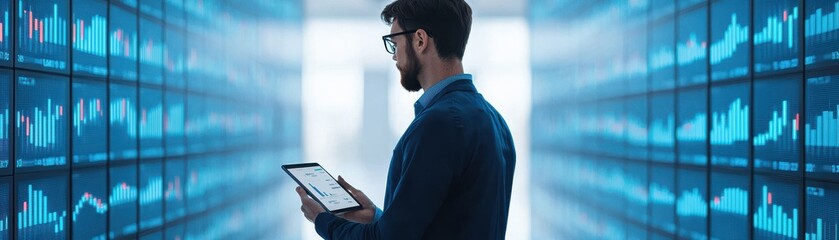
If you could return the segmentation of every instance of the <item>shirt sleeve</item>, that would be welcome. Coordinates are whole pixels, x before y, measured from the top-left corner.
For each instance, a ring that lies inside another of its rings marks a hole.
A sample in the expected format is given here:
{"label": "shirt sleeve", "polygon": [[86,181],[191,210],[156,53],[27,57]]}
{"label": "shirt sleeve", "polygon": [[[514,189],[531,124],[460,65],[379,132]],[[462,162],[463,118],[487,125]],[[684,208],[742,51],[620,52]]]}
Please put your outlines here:
{"label": "shirt sleeve", "polygon": [[462,124],[455,124],[448,112],[434,114],[429,112],[421,122],[417,122],[415,131],[409,131],[404,147],[402,175],[394,190],[393,197],[379,217],[374,217],[374,221],[369,224],[354,223],[328,213],[322,213],[317,216],[315,222],[315,228],[319,235],[326,239],[420,239],[427,228],[432,222],[447,196],[456,173],[460,172],[460,166],[463,158],[462,137]]}

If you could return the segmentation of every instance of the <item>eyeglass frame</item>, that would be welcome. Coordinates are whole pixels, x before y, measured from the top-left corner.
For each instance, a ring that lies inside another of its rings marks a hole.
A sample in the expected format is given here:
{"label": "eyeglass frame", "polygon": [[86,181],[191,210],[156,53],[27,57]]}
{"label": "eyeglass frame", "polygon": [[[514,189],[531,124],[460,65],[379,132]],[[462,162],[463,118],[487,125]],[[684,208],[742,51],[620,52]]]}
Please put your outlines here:
{"label": "eyeglass frame", "polygon": [[[382,36],[382,38],[386,51],[391,54],[395,54],[396,52],[396,45],[392,38],[396,36],[407,34],[411,34],[416,32],[420,29],[415,29],[413,30],[405,31],[397,33],[390,34]],[[393,50],[391,53],[391,48],[388,46],[392,45],[393,46]],[[388,44],[391,43],[390,45]]]}

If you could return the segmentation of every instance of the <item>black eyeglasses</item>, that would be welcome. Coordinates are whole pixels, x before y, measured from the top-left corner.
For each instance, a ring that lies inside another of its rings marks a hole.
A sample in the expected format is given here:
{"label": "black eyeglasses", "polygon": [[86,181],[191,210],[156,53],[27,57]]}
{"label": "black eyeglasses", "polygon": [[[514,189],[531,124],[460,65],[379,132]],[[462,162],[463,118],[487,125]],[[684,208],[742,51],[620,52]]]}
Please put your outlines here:
{"label": "black eyeglasses", "polygon": [[416,30],[405,31],[382,36],[382,40],[383,40],[386,51],[391,54],[395,54],[396,50],[396,43],[391,39],[394,37],[399,35],[415,33],[419,29],[414,29]]}

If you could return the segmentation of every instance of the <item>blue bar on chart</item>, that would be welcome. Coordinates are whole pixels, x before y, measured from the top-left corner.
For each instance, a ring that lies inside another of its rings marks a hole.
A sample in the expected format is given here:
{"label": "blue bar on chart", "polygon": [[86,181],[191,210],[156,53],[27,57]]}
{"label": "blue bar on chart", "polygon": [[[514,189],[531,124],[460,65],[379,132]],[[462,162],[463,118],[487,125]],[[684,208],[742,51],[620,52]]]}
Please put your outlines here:
{"label": "blue bar on chart", "polygon": [[139,3],[139,7],[140,13],[158,19],[163,19],[163,0],[141,0]]}
{"label": "blue bar on chart", "polygon": [[676,52],[673,45],[675,41],[675,26],[672,19],[668,19],[651,26],[649,39],[648,56],[648,70],[650,78],[650,86],[651,90],[671,89],[675,86],[675,70]]}
{"label": "blue bar on chart", "polygon": [[71,40],[73,48],[73,59],[72,70],[75,75],[98,76],[104,77],[108,75],[107,60],[107,29],[108,21],[107,14],[108,8],[107,1],[99,0],[75,0],[73,3],[73,21],[71,27]]}
{"label": "blue bar on chart", "polygon": [[187,180],[193,181],[197,181],[197,173],[193,173],[188,179],[186,173],[186,165],[184,159],[174,158],[176,159],[167,159],[165,166],[165,182],[163,195],[165,202],[165,210],[166,208],[165,218],[167,222],[177,219],[186,215],[184,188]]}
{"label": "blue bar on chart", "polygon": [[138,211],[137,164],[129,164],[124,166],[110,167],[109,196],[108,202],[110,206],[109,223],[109,238],[119,238],[131,236],[138,231],[137,221]]}
{"label": "blue bar on chart", "polygon": [[186,45],[184,33],[166,27],[164,38],[165,42],[163,50],[165,77],[165,84],[167,88],[185,88],[185,75],[187,61],[186,54]]}
{"label": "blue bar on chart", "polygon": [[0,102],[0,174],[6,175],[11,173],[10,161],[12,152],[10,151],[12,147],[11,144],[11,129],[10,124],[13,119],[11,106],[12,94],[12,73],[9,71],[0,71],[0,99],[3,99]]}
{"label": "blue bar on chart", "polygon": [[139,181],[140,185],[139,194],[139,224],[140,230],[144,230],[153,228],[163,224],[163,192],[164,188],[163,171],[163,166],[160,160],[143,160],[139,165]]}
{"label": "blue bar on chart", "polygon": [[749,151],[750,139],[749,131],[751,122],[749,117],[750,111],[750,86],[748,82],[722,86],[715,86],[711,87],[711,128],[710,133],[711,155],[711,163],[715,166],[722,166],[742,168],[749,167],[749,161],[750,155]]}
{"label": "blue bar on chart", "polygon": [[63,72],[67,72],[69,59],[69,47],[67,43],[69,39],[68,18],[69,13],[68,0],[18,0],[17,11],[17,48],[16,66],[39,70]]}
{"label": "blue bar on chart", "polygon": [[149,20],[145,18],[140,18],[139,25],[140,32],[139,55],[139,60],[140,64],[139,71],[140,73],[139,78],[141,82],[149,83],[159,85],[163,84],[164,72],[164,61],[163,28],[161,25]]}
{"label": "blue bar on chart", "polygon": [[800,203],[802,184],[799,182],[791,182],[778,180],[774,180],[764,176],[754,176],[754,186],[753,190],[754,202],[754,210],[752,223],[753,225],[754,239],[798,239],[800,231],[799,226],[801,203]]}
{"label": "blue bar on chart", "polygon": [[677,128],[676,132],[677,146],[679,150],[678,158],[678,162],[686,164],[700,165],[703,166],[707,164],[707,130],[708,128],[707,105],[706,101],[697,101],[697,99],[707,99],[707,90],[703,88],[679,91],[677,95]]}
{"label": "blue bar on chart", "polygon": [[12,65],[12,45],[14,29],[12,28],[11,24],[14,17],[13,13],[12,0],[4,0],[0,2],[0,13],[2,13],[2,22],[0,22],[0,65],[8,66]]}
{"label": "blue bar on chart", "polygon": [[16,204],[15,202],[16,220],[16,235],[18,239],[67,239],[67,230],[69,227],[67,207],[68,204],[67,199],[68,194],[67,175],[62,173],[51,175],[47,177],[17,178],[15,180]]}
{"label": "blue bar on chart", "polygon": [[134,86],[118,84],[110,84],[109,122],[110,124],[110,151],[109,155],[111,160],[124,160],[136,158],[138,154],[137,133],[138,129],[137,92],[137,88]]}
{"label": "blue bar on chart", "polygon": [[750,35],[749,22],[751,21],[750,12],[750,5],[748,1],[728,0],[722,0],[711,3],[711,44],[710,48],[711,80],[716,81],[749,76],[750,71]]}
{"label": "blue bar on chart", "polygon": [[807,207],[805,229],[805,240],[826,240],[839,238],[839,211],[836,207],[836,202],[839,201],[839,185],[832,183],[827,183],[812,181],[808,181],[806,192],[806,205]]}
{"label": "blue bar on chart", "polygon": [[121,7],[111,4],[110,8],[109,35],[108,39],[109,49],[110,77],[125,80],[136,81],[138,74],[137,66],[138,56],[138,44],[137,15]]}
{"label": "blue bar on chart", "polygon": [[108,122],[107,107],[107,83],[100,81],[94,81],[75,78],[72,85],[73,103],[73,124],[72,135],[73,147],[73,160],[74,166],[91,163],[105,162],[108,158],[107,151],[107,139],[108,135],[107,128]]}
{"label": "blue bar on chart", "polygon": [[764,0],[754,2],[754,71],[758,73],[778,71],[788,69],[796,68],[800,66],[799,54],[801,47],[799,36],[801,32],[799,0]]}
{"label": "blue bar on chart", "polygon": [[735,174],[716,172],[711,172],[711,193],[709,198],[711,223],[710,230],[711,239],[749,239],[750,226],[748,225],[749,205],[750,201],[749,186],[749,176],[739,174]]}
{"label": "blue bar on chart", "polygon": [[141,87],[140,90],[139,128],[139,139],[140,157],[145,158],[160,157],[164,156],[164,147],[163,143],[164,125],[163,94],[160,89]]}
{"label": "blue bar on chart", "polygon": [[16,169],[36,170],[47,167],[65,166],[69,149],[68,142],[69,138],[68,119],[71,115],[68,103],[69,97],[69,81],[67,77],[48,75],[17,71],[16,82],[16,112],[14,117],[16,141]]}
{"label": "blue bar on chart", "polygon": [[805,170],[808,174],[825,176],[835,179],[839,179],[839,162],[835,161],[839,158],[839,122],[839,88],[839,75],[813,75],[806,78],[806,91],[807,93],[805,101],[806,111],[806,121],[804,125],[805,147]]}
{"label": "blue bar on chart", "polygon": [[650,113],[649,133],[650,155],[650,160],[661,162],[674,162],[675,158],[675,112],[675,104],[674,93],[670,92],[651,95],[651,106],[656,106],[649,109]]}
{"label": "blue bar on chart", "polygon": [[707,83],[708,79],[708,70],[707,59],[708,46],[707,19],[708,7],[701,7],[679,15],[678,21],[679,31],[676,46],[677,51],[678,77],[679,86],[687,86]]}
{"label": "blue bar on chart", "polygon": [[109,208],[107,196],[107,180],[105,167],[92,169],[75,170],[72,175],[72,199],[73,199],[71,216],[72,226],[72,239],[106,239],[107,215]]}
{"label": "blue bar on chart", "polygon": [[839,13],[836,12],[839,10],[839,1],[835,0],[824,0],[822,1],[807,1],[805,13],[805,29],[804,31],[806,48],[805,55],[805,63],[808,69],[823,67],[834,67],[839,60]]}
{"label": "blue bar on chart", "polygon": [[753,121],[754,135],[752,141],[754,148],[754,166],[756,170],[768,170],[790,172],[797,172],[800,168],[801,164],[799,160],[801,131],[803,115],[801,111],[801,74],[777,78],[756,80],[754,88],[754,117]]}
{"label": "blue bar on chart", "polygon": [[[626,99],[626,137],[627,141],[626,152],[626,157],[631,159],[646,160],[648,157],[648,137],[649,133],[648,122],[648,101],[647,96],[640,96]],[[247,124],[251,126],[255,124]]]}
{"label": "blue bar on chart", "polygon": [[676,201],[676,215],[678,219],[679,227],[678,235],[683,238],[702,239],[706,238],[708,205],[707,198],[707,183],[706,170],[678,169],[678,193]]}
{"label": "blue bar on chart", "polygon": [[163,129],[166,139],[165,150],[166,156],[177,156],[185,154],[185,134],[184,130],[185,118],[185,110],[184,106],[185,100],[184,94],[176,91],[166,91],[164,101],[164,120]]}
{"label": "blue bar on chart", "polygon": [[12,211],[11,206],[12,196],[11,190],[12,188],[12,177],[5,177],[0,179],[0,200],[0,221],[0,239],[11,239],[11,233],[15,225],[14,223],[10,223],[14,217],[10,214]]}

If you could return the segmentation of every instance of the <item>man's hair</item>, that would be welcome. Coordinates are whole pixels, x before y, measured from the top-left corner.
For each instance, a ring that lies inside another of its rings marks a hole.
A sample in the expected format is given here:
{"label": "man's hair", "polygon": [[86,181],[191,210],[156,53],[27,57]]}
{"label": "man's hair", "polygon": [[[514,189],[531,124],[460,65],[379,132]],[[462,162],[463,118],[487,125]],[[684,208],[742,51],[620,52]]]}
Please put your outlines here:
{"label": "man's hair", "polygon": [[418,29],[422,29],[426,31],[431,38],[434,38],[439,57],[446,59],[453,57],[462,60],[471,29],[472,13],[471,7],[463,0],[397,0],[383,8],[381,15],[381,19],[389,25],[396,21],[403,30],[408,31]]}

